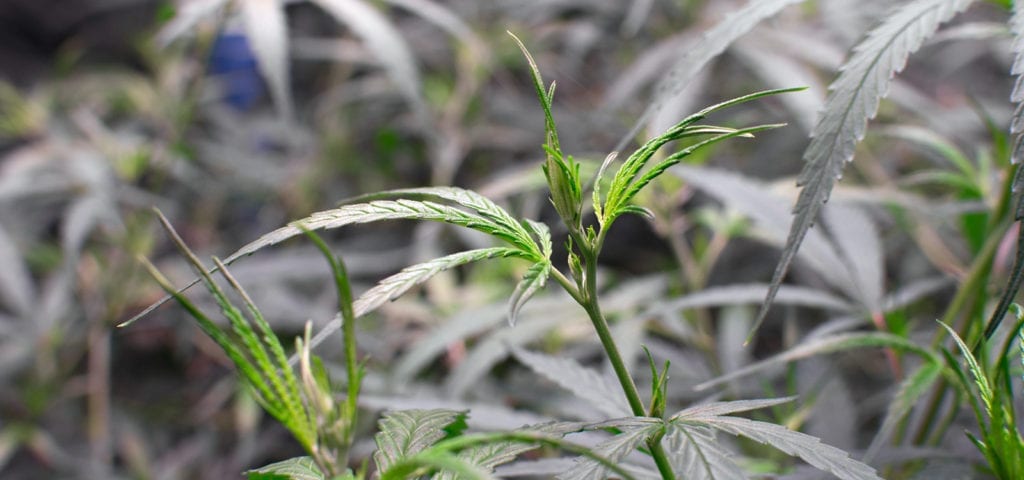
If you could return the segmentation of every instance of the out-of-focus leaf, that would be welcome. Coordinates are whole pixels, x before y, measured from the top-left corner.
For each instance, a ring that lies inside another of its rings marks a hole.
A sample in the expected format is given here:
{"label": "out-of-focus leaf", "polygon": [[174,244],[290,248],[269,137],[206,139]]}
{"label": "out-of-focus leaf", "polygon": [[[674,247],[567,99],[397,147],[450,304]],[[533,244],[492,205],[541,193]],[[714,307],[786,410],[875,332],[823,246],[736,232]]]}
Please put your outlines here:
{"label": "out-of-focus leaf", "polygon": [[536,373],[557,384],[593,406],[599,410],[608,417],[624,417],[631,415],[631,410],[623,394],[620,386],[616,382],[594,370],[584,367],[571,358],[555,357],[515,347],[512,351],[517,359]]}
{"label": "out-of-focus leaf", "polygon": [[288,39],[287,24],[282,0],[241,0],[241,6],[248,39],[260,70],[270,88],[271,94],[282,116],[286,119],[291,119],[293,110],[290,89],[290,77],[288,59]]}
{"label": "out-of-focus leaf", "polygon": [[862,333],[848,333],[810,339],[795,346],[786,351],[717,378],[697,385],[695,389],[702,390],[734,380],[763,370],[772,366],[817,355],[837,352],[857,348],[886,347],[901,351],[906,351],[934,361],[938,361],[937,354],[905,338],[892,334],[880,332],[864,332]]}
{"label": "out-of-focus leaf", "polygon": [[157,42],[162,45],[166,46],[180,37],[193,28],[198,23],[204,19],[210,17],[220,8],[229,1],[227,0],[193,0],[188,2],[183,3],[176,13],[173,19],[165,25],[157,35]]}
{"label": "out-of-focus leaf", "polygon": [[973,0],[917,0],[900,7],[869,33],[854,49],[854,54],[844,65],[839,76],[830,87],[831,92],[822,115],[812,134],[812,139],[804,154],[805,165],[798,179],[798,185],[802,186],[794,212],[795,216],[780,260],[773,274],[772,285],[758,314],[751,335],[755,332],[764,319],[785,274],[830,194],[846,163],[852,160],[857,143],[862,139],[867,127],[867,121],[875,116],[881,98],[886,95],[893,75],[903,68],[909,55],[918,49],[939,26],[970,5]]}
{"label": "out-of-focus leaf", "polygon": [[753,0],[741,9],[732,13],[711,29],[706,32],[699,42],[682,50],[683,54],[660,80],[652,100],[630,133],[626,135],[615,150],[620,152],[625,144],[633,139],[640,129],[660,107],[666,99],[675,97],[678,92],[688,86],[696,75],[712,60],[726,50],[735,41],[764,20],[774,15],[791,4],[802,2],[804,0]]}
{"label": "out-of-focus leaf", "polygon": [[297,457],[267,465],[263,467],[246,472],[248,480],[325,480],[325,477],[316,465],[312,458],[308,457]]}
{"label": "out-of-focus leaf", "polygon": [[0,298],[19,316],[28,317],[35,299],[35,291],[31,277],[19,249],[14,240],[0,224],[0,265],[4,265],[0,270]]}
{"label": "out-of-focus leaf", "polygon": [[833,238],[837,250],[846,266],[846,270],[853,279],[856,290],[848,294],[857,298],[865,309],[871,312],[880,312],[883,306],[884,284],[885,280],[884,269],[884,254],[878,232],[873,221],[858,207],[842,204],[832,204],[825,211],[825,219]]}
{"label": "out-of-focus leaf", "polygon": [[939,362],[927,362],[902,381],[896,394],[890,403],[884,421],[876,433],[874,439],[864,455],[863,461],[870,462],[878,453],[890,436],[897,425],[911,410],[920,398],[931,389],[932,385],[940,378],[944,365]]}
{"label": "out-of-focus leaf", "polygon": [[396,27],[381,12],[371,5],[361,0],[311,0],[344,24],[363,40],[367,48],[381,64],[387,72],[389,77],[413,108],[422,123],[427,121],[427,108],[420,91],[420,74],[407,44]]}

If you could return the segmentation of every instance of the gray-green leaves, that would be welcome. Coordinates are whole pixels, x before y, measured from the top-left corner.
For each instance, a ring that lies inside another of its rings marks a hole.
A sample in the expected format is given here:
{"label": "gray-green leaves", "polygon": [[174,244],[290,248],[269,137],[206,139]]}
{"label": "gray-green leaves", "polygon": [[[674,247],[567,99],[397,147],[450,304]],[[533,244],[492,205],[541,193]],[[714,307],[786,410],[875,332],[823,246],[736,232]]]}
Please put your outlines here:
{"label": "gray-green leaves", "polygon": [[325,480],[325,476],[320,472],[311,457],[296,457],[290,459],[270,464],[263,467],[246,472],[248,480]]}
{"label": "gray-green leaves", "polygon": [[552,267],[550,262],[551,242],[547,227],[539,222],[525,221],[521,222],[492,201],[472,191],[453,187],[432,187],[395,190],[359,197],[353,200],[360,203],[345,204],[336,209],[318,212],[265,235],[238,250],[227,259],[226,264],[300,234],[305,230],[333,229],[353,224],[406,219],[435,221],[473,229],[500,239],[511,246],[479,249],[457,253],[408,267],[383,281],[357,299],[354,306],[355,314],[361,316],[394,299],[443,270],[483,259],[518,257],[534,263],[517,287],[509,304],[509,321],[513,324],[522,305],[536,292],[543,287]]}
{"label": "gray-green leaves", "polygon": [[429,447],[446,436],[445,429],[462,418],[465,413],[439,409],[432,410],[407,410],[386,412],[379,422],[380,430],[375,437],[378,449],[374,456],[374,460],[380,472],[386,472],[400,460],[414,455]]}
{"label": "gray-green leaves", "polygon": [[[705,451],[714,451],[708,448],[709,429],[744,437],[769,445],[792,456],[797,456],[816,468],[830,473],[843,480],[880,479],[874,469],[849,457],[846,452],[822,443],[815,437],[788,429],[780,425],[727,415],[730,401],[710,409],[700,406],[684,410],[672,416],[668,422],[681,433],[670,432],[669,436],[680,435],[696,440],[694,445],[703,445]],[[687,472],[695,475],[684,477],[699,479],[736,478],[737,468],[725,471],[726,477],[713,476],[717,470],[722,468],[711,465],[699,452],[687,453],[679,464],[682,469],[677,475]],[[735,411],[745,410],[755,405],[747,403]],[[719,457],[714,463],[732,460]],[[674,442],[686,443],[686,440],[677,438]]]}
{"label": "gray-green leaves", "polygon": [[757,329],[763,320],[796,252],[830,194],[846,163],[852,160],[857,143],[863,138],[868,120],[874,117],[881,98],[886,95],[892,76],[904,67],[908,55],[916,51],[939,26],[970,5],[973,0],[916,0],[901,7],[870,32],[853,50],[853,55],[842,68],[839,77],[834,81],[824,110],[812,134],[811,142],[804,154],[805,166],[797,181],[802,188],[794,211],[795,215],[783,253],[773,275],[772,285],[760,310],[753,331]]}

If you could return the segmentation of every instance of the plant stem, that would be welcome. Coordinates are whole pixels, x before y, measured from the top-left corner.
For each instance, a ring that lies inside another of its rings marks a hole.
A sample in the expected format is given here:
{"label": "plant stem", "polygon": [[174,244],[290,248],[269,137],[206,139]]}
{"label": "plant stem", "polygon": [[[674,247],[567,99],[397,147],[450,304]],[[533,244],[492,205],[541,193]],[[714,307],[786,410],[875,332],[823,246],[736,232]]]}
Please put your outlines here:
{"label": "plant stem", "polygon": [[[623,360],[620,352],[614,340],[607,321],[601,311],[597,294],[597,273],[596,258],[605,238],[606,229],[602,229],[593,242],[582,242],[585,236],[578,233],[572,234],[584,266],[582,291],[556,269],[552,269],[554,277],[586,311],[595,329],[627,400],[633,414],[639,417],[647,416],[639,391]],[[663,479],[671,480],[675,478],[673,470],[660,441],[661,435],[653,437],[647,441],[647,446]]]}

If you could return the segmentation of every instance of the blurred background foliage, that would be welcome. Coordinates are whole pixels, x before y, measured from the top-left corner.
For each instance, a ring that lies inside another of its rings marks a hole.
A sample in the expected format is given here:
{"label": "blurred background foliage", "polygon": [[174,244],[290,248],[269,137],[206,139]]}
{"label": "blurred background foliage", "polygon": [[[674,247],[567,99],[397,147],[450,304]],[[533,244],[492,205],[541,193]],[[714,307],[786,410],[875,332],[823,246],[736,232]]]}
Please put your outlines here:
{"label": "blurred background foliage", "polygon": [[[909,360],[891,351],[866,350],[786,364],[756,379],[735,379],[714,393],[692,387],[826,332],[872,327],[927,341],[956,283],[987,239],[980,233],[1007,173],[1011,43],[1001,2],[980,2],[929,42],[897,80],[829,208],[832,229],[845,227],[846,245],[808,244],[768,323],[751,348],[741,346],[786,232],[800,157],[829,84],[850,47],[890,6],[886,0],[813,0],[794,5],[744,36],[686,85],[656,88],[673,63],[685,60],[706,30],[744,2],[688,0],[446,0],[81,0],[72,7],[55,0],[0,1],[0,476],[7,478],[238,478],[243,470],[299,453],[236,383],[222,354],[177,308],[163,307],[126,330],[113,327],[161,297],[159,287],[142,274],[135,256],[144,254],[182,285],[191,277],[159,231],[149,208],[159,206],[195,251],[223,256],[268,230],[349,197],[388,188],[451,184],[474,189],[530,219],[554,219],[540,171],[543,125],[524,61],[505,31],[512,31],[529,45],[546,77],[559,83],[554,103],[563,145],[592,172],[655,101],[636,139],[648,138],[705,104],[766,88],[806,86],[810,89],[735,109],[720,124],[788,121],[790,127],[709,149],[659,183],[641,200],[657,217],[624,219],[612,235],[604,259],[608,310],[628,361],[638,365],[641,343],[672,364],[671,400],[679,407],[707,398],[802,394],[799,405],[771,419],[856,452],[868,446]],[[537,379],[509,358],[512,346],[530,344],[592,364],[602,358],[585,319],[564,295],[546,295],[529,304],[515,330],[504,327],[504,302],[523,266],[488,262],[446,273],[362,321],[360,345],[370,365],[363,407],[472,407],[471,426],[508,429],[549,418],[587,419],[592,414],[576,400],[536,386]],[[296,241],[241,261],[232,269],[283,337],[292,338],[308,318],[323,327],[336,313],[329,271],[311,245]],[[362,289],[414,262],[487,241],[478,236],[440,226],[400,222],[334,231],[329,237]],[[884,462],[978,459],[955,428],[946,438],[892,450]],[[996,254],[989,290],[999,292],[1013,248],[1009,234]],[[853,281],[834,263],[852,255],[859,267]],[[327,359],[341,353],[334,336],[318,347]],[[761,457],[766,471],[786,471],[783,458]]]}

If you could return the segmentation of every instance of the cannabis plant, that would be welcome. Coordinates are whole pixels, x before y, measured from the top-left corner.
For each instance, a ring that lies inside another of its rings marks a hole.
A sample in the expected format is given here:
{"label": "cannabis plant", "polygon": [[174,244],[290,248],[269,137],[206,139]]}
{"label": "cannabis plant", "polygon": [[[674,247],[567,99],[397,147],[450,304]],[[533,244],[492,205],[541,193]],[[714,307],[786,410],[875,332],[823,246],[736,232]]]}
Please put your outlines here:
{"label": "cannabis plant", "polygon": [[[739,104],[799,89],[766,90],[725,101],[688,116],[617,163],[615,154],[609,155],[592,178],[583,178],[580,163],[562,150],[552,110],[556,84],[545,84],[534,60],[518,38],[513,37],[528,62],[545,124],[543,172],[560,225],[567,233],[565,267],[552,257],[552,238],[548,224],[517,217],[479,193],[455,187],[427,187],[387,191],[358,197],[335,209],[318,212],[264,235],[208,269],[195,257],[162,218],[165,227],[220,306],[231,328],[223,330],[154,268],[149,268],[164,289],[198,321],[200,327],[225,351],[262,407],[290,431],[307,455],[252,470],[248,478],[331,479],[364,478],[368,472],[349,470],[362,373],[356,353],[354,321],[444,270],[485,259],[516,258],[530,265],[508,299],[507,318],[512,329],[523,306],[552,279],[586,312],[617,379],[617,391],[603,384],[599,374],[572,361],[517,348],[515,357],[606,413],[607,420],[595,422],[557,422],[523,426],[519,430],[487,433],[465,433],[465,418],[473,412],[438,409],[396,410],[385,412],[378,422],[374,467],[378,478],[494,478],[493,469],[526,451],[545,446],[580,456],[559,479],[638,478],[737,479],[751,476],[719,438],[724,433],[773,447],[845,480],[879,479],[873,469],[809,435],[772,423],[749,419],[735,414],[786,403],[792,398],[711,402],[672,412],[666,407],[671,365],[649,362],[653,382],[647,395],[642,394],[613,337],[598,294],[598,259],[614,223],[625,214],[650,214],[635,202],[639,193],[653,181],[703,147],[781,126],[774,124],[735,128],[703,123],[713,113]],[[333,328],[342,330],[346,379],[340,396],[318,357],[312,353],[310,327],[296,343],[297,374],[285,350],[256,305],[227,269],[227,265],[264,248],[305,233],[325,254],[332,268],[340,306]],[[500,245],[455,253],[402,269],[353,300],[343,264],[314,232],[355,224],[398,219],[428,220],[475,230],[493,237]],[[592,447],[583,447],[563,437],[577,432],[604,432],[610,435]],[[212,276],[218,271],[242,300],[245,308],[236,307]],[[668,144],[676,145],[671,153],[658,154]]]}

